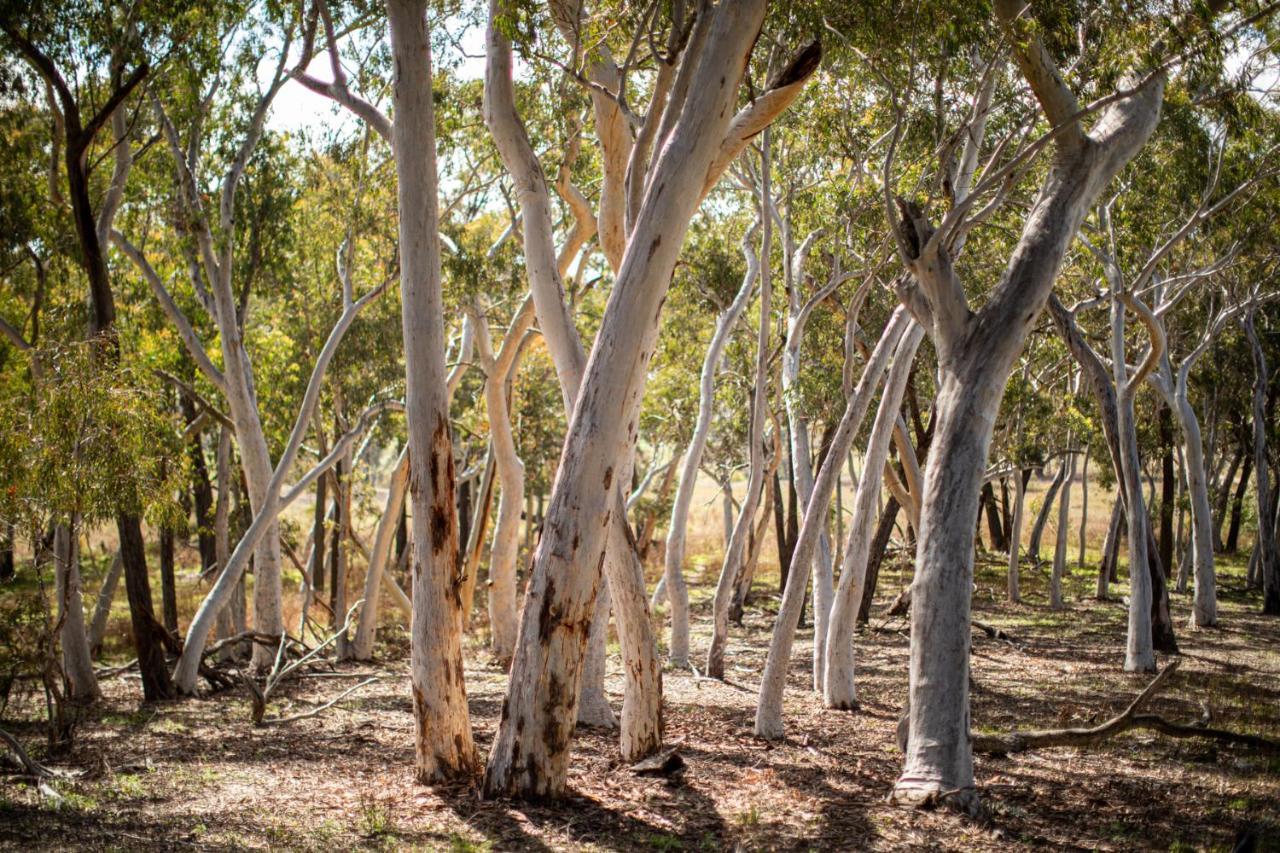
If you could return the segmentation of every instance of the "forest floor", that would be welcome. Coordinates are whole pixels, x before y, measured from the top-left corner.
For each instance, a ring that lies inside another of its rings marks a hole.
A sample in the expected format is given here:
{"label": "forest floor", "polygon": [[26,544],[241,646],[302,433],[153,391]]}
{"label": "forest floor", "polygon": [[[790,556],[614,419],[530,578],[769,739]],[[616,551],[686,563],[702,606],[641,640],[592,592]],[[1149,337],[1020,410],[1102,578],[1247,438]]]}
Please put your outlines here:
{"label": "forest floor", "polygon": [[[906,690],[907,633],[904,621],[877,615],[906,581],[903,569],[885,566],[872,625],[858,634],[860,712],[826,712],[809,690],[811,634],[802,630],[788,686],[785,742],[769,744],[751,736],[757,686],[778,597],[761,585],[743,626],[733,629],[727,682],[719,683],[672,670],[664,674],[666,741],[677,745],[687,767],[677,779],[639,777],[620,761],[612,732],[585,728],[576,734],[567,799],[550,805],[482,801],[473,783],[434,790],[413,782],[412,722],[403,631],[388,629],[381,665],[339,666],[331,676],[291,681],[268,714],[298,713],[324,703],[369,674],[382,677],[316,717],[281,726],[254,728],[243,687],[198,700],[138,706],[138,682],[123,676],[104,681],[107,698],[78,728],[72,753],[46,760],[79,776],[52,782],[53,796],[7,778],[0,782],[0,849],[213,849],[648,850],[1075,849],[1228,850],[1242,833],[1252,833],[1262,849],[1280,849],[1280,757],[1144,732],[1126,733],[1090,750],[1058,748],[1006,758],[976,757],[984,811],[980,819],[893,807],[885,799],[902,765],[894,733]],[[1093,601],[1093,572],[1077,571],[1070,579],[1067,611],[1047,609],[1044,569],[1024,569],[1024,605],[1003,603],[1003,567],[993,559],[979,564],[974,617],[1011,633],[1009,642],[974,631],[972,709],[975,731],[1090,725],[1119,712],[1149,679],[1120,672],[1126,619],[1122,601]],[[1218,727],[1280,738],[1280,620],[1258,617],[1257,595],[1245,596],[1239,564],[1223,563],[1221,629],[1180,633],[1182,666],[1149,709],[1175,720],[1195,720],[1206,702]],[[492,741],[506,676],[489,663],[480,638],[468,650],[467,680],[473,725],[482,757]],[[713,574],[694,575],[695,651],[704,647]],[[6,708],[8,721],[27,714],[33,722],[11,729],[28,745],[41,741],[36,695]],[[623,681],[614,660],[607,687],[619,703]],[[1178,624],[1186,623],[1189,596],[1174,596]]]}

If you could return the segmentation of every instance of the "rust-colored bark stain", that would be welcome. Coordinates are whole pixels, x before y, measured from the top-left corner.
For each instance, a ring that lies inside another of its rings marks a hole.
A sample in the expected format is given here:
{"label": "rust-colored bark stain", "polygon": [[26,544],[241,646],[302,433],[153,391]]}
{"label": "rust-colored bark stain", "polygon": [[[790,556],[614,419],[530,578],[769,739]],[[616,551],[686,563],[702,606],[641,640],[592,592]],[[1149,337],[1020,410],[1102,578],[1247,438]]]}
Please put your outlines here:
{"label": "rust-colored bark stain", "polygon": [[652,259],[652,258],[661,244],[661,235],[657,235],[653,240],[648,250],[647,259]]}
{"label": "rust-colored bark stain", "polygon": [[538,617],[538,635],[540,643],[545,644],[549,642],[551,634],[555,626],[552,616],[553,598],[555,591],[554,581],[549,578],[544,590]]}
{"label": "rust-colored bark stain", "polygon": [[613,475],[613,467],[609,466],[604,472],[603,485],[606,490],[610,487]]}

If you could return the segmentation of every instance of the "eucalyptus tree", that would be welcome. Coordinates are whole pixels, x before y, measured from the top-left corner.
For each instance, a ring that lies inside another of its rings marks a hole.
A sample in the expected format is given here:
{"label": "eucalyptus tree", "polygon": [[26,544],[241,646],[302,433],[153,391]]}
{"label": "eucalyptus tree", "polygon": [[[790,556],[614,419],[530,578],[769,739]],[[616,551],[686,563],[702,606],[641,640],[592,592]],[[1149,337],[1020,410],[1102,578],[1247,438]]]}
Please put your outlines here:
{"label": "eucalyptus tree", "polygon": [[[38,2],[0,9],[0,21],[9,46],[38,74],[45,86],[56,137],[51,144],[50,189],[54,204],[63,204],[57,159],[60,151],[66,179],[66,201],[70,206],[80,265],[87,280],[90,306],[89,333],[99,342],[99,357],[115,363],[121,357],[116,304],[105,248],[133,165],[134,149],[124,105],[134,97],[150,73],[154,54],[173,52],[181,46],[184,21],[148,4],[136,3],[120,8],[95,4],[63,8]],[[163,651],[166,633],[154,615],[141,521],[141,505],[121,503],[115,516],[133,628],[145,696],[149,699],[168,699],[173,693]],[[92,183],[95,148],[108,125],[111,130],[111,178],[96,205]],[[73,562],[63,559],[64,589],[76,586]]]}
{"label": "eucalyptus tree", "polygon": [[[737,116],[731,114],[765,14],[763,2],[741,2],[705,8],[671,23],[675,50],[664,64],[671,86],[651,107],[629,158],[634,204],[614,287],[581,382],[563,382],[577,397],[541,540],[533,561],[507,699],[486,771],[485,790],[489,795],[556,796],[563,790],[585,636],[606,553],[607,525],[621,508],[615,474],[629,463],[640,399],[665,296],[685,232],[702,198],[754,134],[772,121],[796,95],[816,67],[817,51],[807,51],[785,66]],[[504,47],[491,25],[489,33],[490,70]],[[563,304],[557,298],[547,312],[537,311],[544,332]],[[525,216],[526,256],[531,251],[530,217]],[[567,358],[556,358],[558,373],[576,366]],[[534,283],[534,303],[553,301],[541,299]],[[644,594],[640,588],[639,613],[644,613]],[[621,604],[617,612],[624,617],[629,605]]]}
{"label": "eucalyptus tree", "polygon": [[[1120,84],[1083,110],[1040,33],[1040,23],[1019,0],[999,0],[994,9],[1019,71],[1033,92],[1052,131],[1022,150],[1006,166],[975,184],[974,193],[951,209],[936,228],[915,204],[901,201],[898,212],[885,211],[895,222],[900,254],[913,279],[902,281],[899,295],[930,333],[939,359],[937,422],[926,472],[911,613],[912,624],[907,757],[893,797],[901,803],[948,802],[965,809],[976,807],[969,729],[968,679],[969,621],[977,501],[996,413],[1013,363],[1049,296],[1068,249],[1088,211],[1117,173],[1138,154],[1157,124],[1167,78],[1163,42],[1156,43],[1156,61],[1141,60]],[[950,246],[978,200],[1044,148],[1052,148],[1052,162],[1000,280],[980,309],[973,310],[951,259]],[[1210,26],[1196,17],[1187,26]]]}

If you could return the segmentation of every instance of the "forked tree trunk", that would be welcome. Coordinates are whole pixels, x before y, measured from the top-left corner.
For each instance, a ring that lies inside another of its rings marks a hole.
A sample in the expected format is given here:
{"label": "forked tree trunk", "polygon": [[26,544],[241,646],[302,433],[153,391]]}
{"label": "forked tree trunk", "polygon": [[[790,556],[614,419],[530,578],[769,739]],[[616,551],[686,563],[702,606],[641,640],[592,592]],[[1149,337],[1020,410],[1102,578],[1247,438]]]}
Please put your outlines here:
{"label": "forked tree trunk", "polygon": [[507,397],[507,378],[525,329],[533,322],[532,304],[526,303],[520,310],[503,340],[501,357],[495,357],[487,317],[475,316],[477,349],[486,371],[484,393],[496,470],[501,483],[497,521],[490,553],[488,596],[491,649],[498,664],[505,669],[509,665],[514,649],[517,620],[516,595],[516,569],[522,508],[524,501],[524,464],[519,458],[512,429]]}
{"label": "forked tree trunk", "polygon": [[1064,124],[1051,165],[1002,278],[979,313],[971,312],[942,240],[907,204],[899,228],[899,247],[918,284],[903,289],[903,296],[931,319],[939,372],[934,431],[926,472],[912,596],[907,756],[892,798],[907,803],[937,802],[943,797],[963,810],[976,810],[968,701],[971,594],[978,500],[996,416],[1014,362],[1046,302],[1067,251],[1083,219],[1104,187],[1146,142],[1158,120],[1164,81],[1160,74],[1151,75],[1137,92],[1103,110],[1090,134],[1077,123],[1075,99],[1056,72],[1050,54],[1024,20],[1021,0],[996,0],[996,14],[1014,43],[1014,56],[1052,124]]}
{"label": "forked tree trunk", "polygon": [[435,129],[427,0],[387,0],[391,48],[394,60],[393,97],[394,108],[393,145],[398,181],[400,272],[406,369],[406,415],[409,437],[409,487],[413,527],[411,651],[411,676],[415,723],[416,776],[423,783],[471,774],[476,764],[462,665],[459,595],[461,576],[455,497],[455,474],[449,423],[438,228]]}
{"label": "forked tree trunk", "polygon": [[851,710],[857,709],[853,637],[857,613],[863,597],[870,544],[876,520],[877,503],[881,493],[882,478],[878,474],[885,468],[891,435],[899,415],[906,386],[917,349],[924,336],[924,329],[914,323],[898,344],[869,439],[857,492],[825,649],[825,672],[823,694],[826,707]]}
{"label": "forked tree trunk", "polygon": [[[726,131],[749,54],[764,18],[763,0],[718,5],[696,28],[691,43],[702,43],[695,68],[682,64],[681,72],[692,74],[675,125],[657,150],[661,151],[639,209],[581,386],[569,385],[561,390],[578,392],[542,536],[533,561],[507,697],[487,766],[484,787],[486,795],[557,796],[564,790],[586,636],[606,554],[606,536],[622,505],[615,476],[634,445],[640,399],[666,293],[681,244]],[[498,51],[496,24],[490,23],[489,56],[492,73]],[[609,577],[616,596],[621,597],[620,581],[635,581],[620,572]],[[639,612],[645,612],[642,585]],[[526,216],[526,250],[530,244]]]}

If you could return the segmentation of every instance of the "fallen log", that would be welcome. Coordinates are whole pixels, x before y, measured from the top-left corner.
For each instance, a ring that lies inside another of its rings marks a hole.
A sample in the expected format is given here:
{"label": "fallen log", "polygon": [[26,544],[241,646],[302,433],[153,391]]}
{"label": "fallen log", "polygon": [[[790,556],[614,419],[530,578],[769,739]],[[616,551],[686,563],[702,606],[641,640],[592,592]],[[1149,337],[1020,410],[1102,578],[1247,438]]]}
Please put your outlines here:
{"label": "fallen log", "polygon": [[1179,724],[1158,715],[1138,712],[1164,685],[1171,674],[1177,670],[1180,661],[1175,660],[1156,676],[1122,713],[1096,726],[1047,730],[1018,731],[992,735],[973,735],[972,742],[974,751],[994,755],[1006,755],[1054,747],[1091,747],[1131,729],[1144,729],[1179,738],[1198,737],[1246,746],[1257,750],[1280,753],[1280,743],[1265,738],[1207,727],[1208,714],[1198,724]]}

